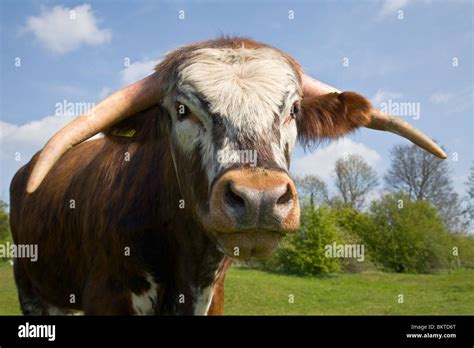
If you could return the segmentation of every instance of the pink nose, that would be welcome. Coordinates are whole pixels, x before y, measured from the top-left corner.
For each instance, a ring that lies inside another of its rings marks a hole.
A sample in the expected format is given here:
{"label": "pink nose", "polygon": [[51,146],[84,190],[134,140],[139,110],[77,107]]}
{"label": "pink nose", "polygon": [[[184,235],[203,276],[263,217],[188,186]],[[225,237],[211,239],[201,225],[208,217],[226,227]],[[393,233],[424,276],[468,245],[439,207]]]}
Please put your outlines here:
{"label": "pink nose", "polygon": [[279,232],[289,232],[299,228],[299,202],[294,184],[286,173],[256,168],[254,169],[242,169],[232,170],[226,173],[215,183],[211,194],[210,209],[211,215],[207,225],[220,232],[233,232],[245,230],[269,230]]}
{"label": "pink nose", "polygon": [[231,180],[224,189],[223,196],[223,204],[222,208],[228,216],[232,218],[242,227],[247,226],[270,226],[275,222],[280,222],[285,219],[294,207],[294,193],[289,183],[283,183],[280,185],[262,190],[247,186],[241,185]]}

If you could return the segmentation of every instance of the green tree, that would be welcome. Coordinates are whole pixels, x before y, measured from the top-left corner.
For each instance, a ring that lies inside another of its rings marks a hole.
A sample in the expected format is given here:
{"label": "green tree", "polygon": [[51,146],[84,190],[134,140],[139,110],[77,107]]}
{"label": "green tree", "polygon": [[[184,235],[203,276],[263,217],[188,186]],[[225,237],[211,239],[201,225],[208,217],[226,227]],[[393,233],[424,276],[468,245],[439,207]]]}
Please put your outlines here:
{"label": "green tree", "polygon": [[301,228],[294,234],[287,237],[277,252],[268,260],[264,261],[263,267],[268,270],[287,273],[305,275],[315,275],[335,272],[339,271],[340,267],[339,259],[331,258],[325,256],[325,246],[334,242],[339,243],[339,232],[333,217],[330,211],[327,207],[321,207],[314,209],[308,205],[302,208],[301,216],[302,220]]}
{"label": "green tree", "polygon": [[466,183],[467,188],[466,201],[466,208],[464,212],[465,216],[465,224],[466,228],[473,227],[474,227],[473,223],[474,219],[474,164],[470,169],[468,180]]}
{"label": "green tree", "polygon": [[345,272],[357,272],[371,270],[375,270],[376,268],[373,261],[372,251],[367,246],[364,240],[364,236],[375,229],[372,219],[366,213],[359,211],[344,203],[333,206],[332,213],[341,232],[342,243],[347,244],[360,244],[364,246],[364,261],[360,262],[353,258],[341,259],[341,269]]}
{"label": "green tree", "polygon": [[455,265],[460,268],[474,268],[474,235],[466,233],[456,233],[451,235],[452,249],[452,256],[454,260]]}
{"label": "green tree", "polygon": [[7,210],[8,205],[4,201],[0,200],[0,242],[6,239],[10,236],[9,221],[9,216]]}
{"label": "green tree", "polygon": [[298,190],[301,205],[309,204],[311,206],[318,206],[328,201],[328,191],[326,183],[321,179],[317,176],[313,175],[306,175],[304,176],[295,176],[293,179],[296,186]]}
{"label": "green tree", "polygon": [[406,194],[391,194],[385,196],[379,201],[373,202],[370,209],[370,216],[373,221],[374,229],[367,230],[363,235],[363,240],[369,246],[376,261],[385,269],[401,272],[423,273],[442,268],[448,267],[453,259],[451,255],[451,244],[441,218],[438,214],[436,208],[432,207],[428,202],[411,200]]}
{"label": "green tree", "polygon": [[385,185],[391,192],[402,192],[409,196],[412,200],[419,200],[428,201],[437,208],[442,218],[446,228],[450,231],[454,232],[462,229],[462,209],[460,200],[458,195],[454,190],[448,162],[439,159],[419,147],[415,145],[396,145],[391,152],[391,166],[384,177]]}
{"label": "green tree", "polygon": [[351,154],[346,157],[341,158],[336,161],[335,168],[335,185],[344,203],[348,204],[357,209],[361,209],[365,202],[367,194],[378,186],[378,179],[375,170],[359,155]]}
{"label": "green tree", "polygon": [[[5,243],[8,241],[12,241],[9,225],[9,215],[7,209],[8,205],[4,201],[0,200],[0,243]],[[0,256],[0,261],[6,261],[9,259],[1,257]]]}

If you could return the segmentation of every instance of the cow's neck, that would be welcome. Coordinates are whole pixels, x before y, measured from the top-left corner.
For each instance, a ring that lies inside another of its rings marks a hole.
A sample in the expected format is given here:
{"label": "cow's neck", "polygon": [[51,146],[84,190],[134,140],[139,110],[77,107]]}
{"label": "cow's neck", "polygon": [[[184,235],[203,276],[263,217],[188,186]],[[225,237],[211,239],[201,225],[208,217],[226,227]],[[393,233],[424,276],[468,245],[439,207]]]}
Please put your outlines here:
{"label": "cow's neck", "polygon": [[173,268],[174,275],[170,293],[168,310],[177,314],[196,314],[201,315],[206,314],[211,302],[213,294],[212,292],[219,268],[225,256],[217,251],[203,248],[185,248],[192,251],[186,251],[176,254],[175,265]]}
{"label": "cow's neck", "polygon": [[[154,229],[154,243],[157,247],[152,250],[149,259],[154,272],[158,276],[158,280],[164,289],[163,303],[160,311],[165,314],[206,314],[212,298],[212,290],[220,266],[224,258],[224,254],[217,250],[216,246],[192,217],[191,209],[192,203],[184,202],[176,179],[175,169],[172,156],[169,154],[160,160],[164,161],[166,184],[161,187],[158,201],[160,206],[156,207],[160,213],[157,223]],[[164,146],[163,141],[160,146]]]}
{"label": "cow's neck", "polygon": [[180,233],[180,237],[172,241],[175,245],[173,254],[171,258],[173,261],[169,295],[170,305],[167,309],[177,314],[206,314],[212,298],[212,289],[217,276],[218,269],[225,256],[217,250],[215,244],[195,225],[191,223],[185,223],[184,225],[176,224],[175,227]]}

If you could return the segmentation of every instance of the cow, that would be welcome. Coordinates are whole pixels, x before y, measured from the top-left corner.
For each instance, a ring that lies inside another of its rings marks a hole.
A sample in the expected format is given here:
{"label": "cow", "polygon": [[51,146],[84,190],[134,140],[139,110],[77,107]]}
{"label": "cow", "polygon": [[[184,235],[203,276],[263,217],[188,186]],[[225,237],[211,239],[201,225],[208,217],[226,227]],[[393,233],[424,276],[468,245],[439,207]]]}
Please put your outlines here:
{"label": "cow", "polygon": [[[11,184],[11,228],[15,244],[38,244],[38,260],[15,259],[14,273],[22,312],[26,315],[66,314],[72,311],[82,311],[87,315],[223,315],[225,274],[234,259],[262,258],[272,254],[284,236],[298,229],[300,211],[296,187],[289,174],[290,158],[296,142],[309,147],[322,141],[336,139],[361,127],[396,133],[441,158],[447,157],[434,142],[404,121],[377,111],[365,97],[353,92],[342,92],[306,75],[294,58],[278,49],[246,38],[224,37],[181,47],[167,54],[151,75],[113,94],[57,132],[31,160],[16,173]],[[224,155],[246,153],[255,153],[255,162],[246,161],[244,156]],[[89,140],[101,132],[104,136]]]}

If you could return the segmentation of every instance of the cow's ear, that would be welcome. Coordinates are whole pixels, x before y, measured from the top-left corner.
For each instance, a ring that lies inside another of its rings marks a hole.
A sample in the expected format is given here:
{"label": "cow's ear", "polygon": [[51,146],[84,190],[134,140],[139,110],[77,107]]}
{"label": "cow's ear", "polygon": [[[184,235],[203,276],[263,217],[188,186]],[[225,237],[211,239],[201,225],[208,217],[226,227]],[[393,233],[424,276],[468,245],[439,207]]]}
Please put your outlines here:
{"label": "cow's ear", "polygon": [[303,98],[301,105],[301,111],[297,118],[298,138],[300,142],[306,145],[321,141],[321,140],[337,138],[346,134],[358,128],[369,124],[373,110],[371,103],[365,98],[357,93],[351,92],[335,93],[337,92],[316,96],[308,96]]}

